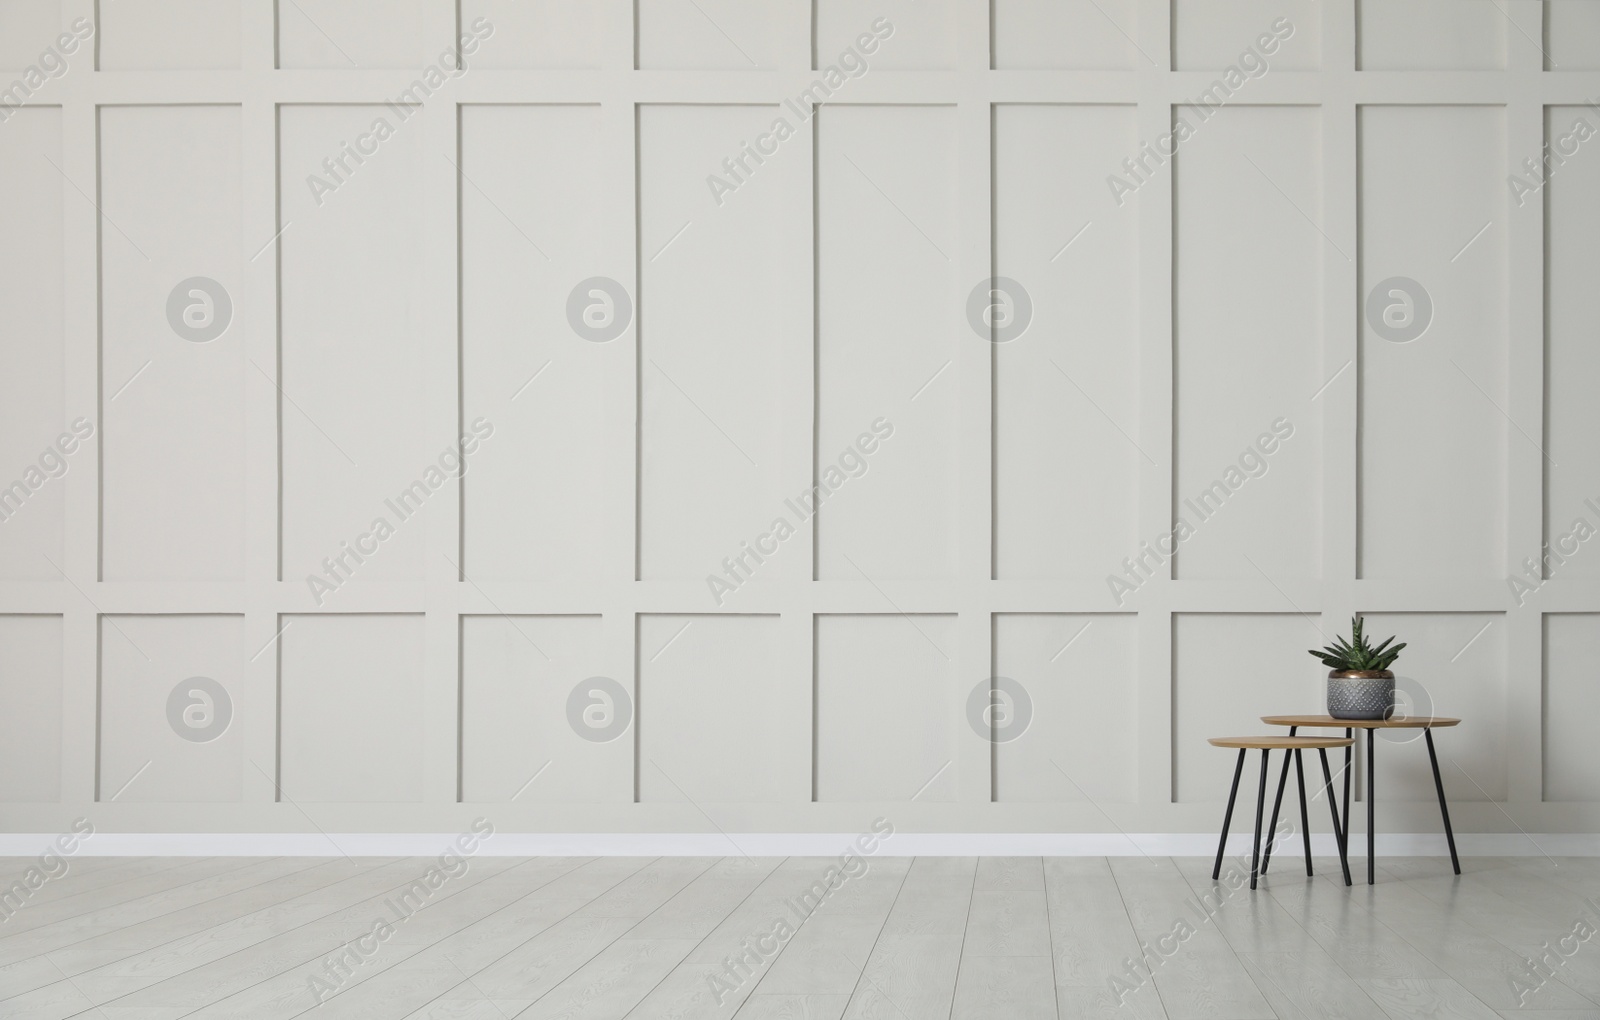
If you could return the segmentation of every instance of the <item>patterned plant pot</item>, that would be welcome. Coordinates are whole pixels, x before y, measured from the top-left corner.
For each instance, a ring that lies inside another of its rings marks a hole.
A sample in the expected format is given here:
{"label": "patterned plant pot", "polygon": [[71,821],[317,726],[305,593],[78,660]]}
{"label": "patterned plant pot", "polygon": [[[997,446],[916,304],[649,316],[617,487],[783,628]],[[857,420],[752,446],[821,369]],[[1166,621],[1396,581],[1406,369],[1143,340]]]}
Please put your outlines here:
{"label": "patterned plant pot", "polygon": [[1333,671],[1329,673],[1327,683],[1327,705],[1329,714],[1335,718],[1357,720],[1377,720],[1388,719],[1394,711],[1395,695],[1395,681],[1393,672],[1384,671]]}

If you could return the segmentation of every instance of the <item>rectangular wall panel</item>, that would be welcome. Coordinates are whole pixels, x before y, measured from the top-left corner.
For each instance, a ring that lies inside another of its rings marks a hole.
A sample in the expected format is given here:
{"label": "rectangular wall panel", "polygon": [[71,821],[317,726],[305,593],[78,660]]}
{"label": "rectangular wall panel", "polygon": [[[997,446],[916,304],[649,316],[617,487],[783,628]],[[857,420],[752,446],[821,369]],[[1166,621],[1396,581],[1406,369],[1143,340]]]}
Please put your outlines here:
{"label": "rectangular wall panel", "polygon": [[1139,148],[1133,106],[999,105],[994,111],[994,262],[996,275],[1014,281],[1020,293],[999,295],[996,316],[1029,316],[1009,320],[1023,332],[994,345],[994,573],[999,578],[1100,578],[1136,548],[1137,494],[1142,455],[1138,444],[1138,199],[1111,206],[1104,173]]}
{"label": "rectangular wall panel", "polygon": [[1184,107],[1176,116],[1192,123],[1193,134],[1177,155],[1175,198],[1175,450],[1173,521],[1178,532],[1175,576],[1183,578],[1317,577],[1320,573],[1320,405],[1312,401],[1321,388],[1323,259],[1341,258],[1321,229],[1321,123],[1315,107],[1234,107],[1208,113]]}
{"label": "rectangular wall panel", "polygon": [[[1503,577],[1507,484],[1508,261],[1505,110],[1493,106],[1367,106],[1358,111],[1361,170],[1360,274],[1363,305],[1360,348],[1360,577]],[[1522,432],[1513,441],[1531,442]]]}
{"label": "rectangular wall panel", "polygon": [[[368,3],[354,4],[338,0],[295,0],[278,5],[278,67],[288,69],[355,69],[388,68],[421,71],[430,64],[436,65],[442,53],[454,53],[455,43],[447,32],[432,31],[439,26],[448,26],[448,21],[429,16],[428,0],[387,0],[379,4]],[[462,25],[467,34],[476,34],[470,24]]]}
{"label": "rectangular wall panel", "polygon": [[[604,657],[600,616],[496,616],[467,616],[462,619],[461,764],[461,800],[472,803],[625,803],[633,799],[632,694],[619,700],[602,678]],[[631,677],[614,678],[623,691],[632,691]],[[573,705],[578,707],[579,726],[573,723]]]}
{"label": "rectangular wall panel", "polygon": [[1441,0],[1357,0],[1358,68],[1362,70],[1462,70],[1506,68],[1510,16],[1500,4]]}
{"label": "rectangular wall panel", "polygon": [[480,42],[476,53],[465,54],[465,61],[470,68],[588,69],[600,67],[600,6],[592,3],[572,3],[568,0],[460,0],[461,24],[470,35],[481,17],[484,25],[493,25],[494,33]]}
{"label": "rectangular wall panel", "polygon": [[[62,159],[61,110],[58,106],[0,111],[0,191],[14,199],[0,204],[0,235],[10,240],[0,247],[0,577],[9,580],[57,580],[63,567],[64,476],[73,470],[92,471],[92,453],[81,445],[82,432],[98,431],[98,415],[91,405],[76,404],[69,415],[64,393],[64,281],[62,220],[65,183],[57,169]],[[79,436],[68,432],[69,419],[83,418]]]}
{"label": "rectangular wall panel", "polygon": [[962,739],[957,711],[955,666],[957,619],[955,615],[907,614],[899,615],[819,615],[815,618],[816,724],[816,800],[821,801],[950,801],[955,799],[957,742]]}
{"label": "rectangular wall panel", "polygon": [[[0,71],[18,71],[32,65],[46,48],[50,47],[64,30],[71,31],[63,22],[61,0],[8,0],[0,5]],[[92,59],[92,43],[89,48],[78,50],[86,68]]]}
{"label": "rectangular wall panel", "polygon": [[186,70],[239,68],[241,59],[240,32],[242,0],[118,0],[97,5],[100,22],[100,70]]}
{"label": "rectangular wall panel", "polygon": [[1600,403],[1593,399],[1595,378],[1600,378],[1600,345],[1595,345],[1593,324],[1600,319],[1600,290],[1594,286],[1594,267],[1600,263],[1600,239],[1586,225],[1600,215],[1600,151],[1590,151],[1600,130],[1600,113],[1586,106],[1549,106],[1545,111],[1551,167],[1541,193],[1537,176],[1521,174],[1513,206],[1546,202],[1546,290],[1545,459],[1544,552],[1512,550],[1545,562],[1534,575],[1572,579],[1600,577],[1600,558],[1586,536],[1600,529],[1600,465],[1588,452],[1600,430]]}
{"label": "rectangular wall panel", "polygon": [[752,4],[734,0],[637,0],[637,53],[639,69],[695,69],[744,70],[769,69],[776,66],[780,30],[787,26],[783,3]]}
{"label": "rectangular wall panel", "polygon": [[1130,803],[1136,801],[1139,763],[1136,622],[1132,615],[1050,614],[995,614],[994,619],[994,675],[1014,682],[1020,698],[1002,684],[997,689],[1007,696],[994,720],[994,800],[1007,802]]}
{"label": "rectangular wall panel", "polygon": [[[958,399],[956,344],[964,323],[965,290],[955,278],[953,255],[957,239],[955,109],[941,106],[839,106],[819,114],[817,166],[818,336],[817,370],[816,483],[828,489],[816,518],[818,579],[950,577],[955,572]],[[875,430],[884,440],[868,458],[857,452],[860,434]]]}
{"label": "rectangular wall panel", "polygon": [[1275,70],[1314,70],[1320,67],[1322,4],[1319,0],[1173,0],[1174,66],[1176,70],[1220,71],[1232,67],[1253,78]]}
{"label": "rectangular wall panel", "polygon": [[639,797],[642,802],[709,802],[796,803],[809,799],[811,777],[805,752],[810,739],[808,690],[783,688],[780,626],[778,616],[714,615],[641,615],[638,620],[639,674]]}
{"label": "rectangular wall panel", "polygon": [[[781,310],[804,308],[804,295],[785,270],[804,265],[807,240],[796,231],[805,221],[784,214],[796,188],[803,187],[805,164],[800,152],[784,150],[771,126],[798,120],[790,110],[772,106],[644,106],[639,109],[641,285],[639,577],[696,579],[725,573],[721,561],[751,544],[780,516],[799,526],[783,501],[803,488],[802,478],[786,493],[779,456],[783,406],[772,389],[783,376],[783,346],[797,339]],[[765,137],[774,151],[759,165],[746,159],[747,174],[725,172],[720,164],[748,140],[760,145]],[[780,552],[754,569],[759,577],[800,578],[808,571],[804,558]],[[712,194],[707,175],[743,182],[735,192]]]}
{"label": "rectangular wall panel", "polygon": [[[368,549],[364,562],[334,573],[333,580],[417,578],[422,572],[423,516],[443,481],[434,458],[457,444],[455,435],[425,435],[421,323],[424,291],[442,283],[425,279],[421,199],[423,109],[402,117],[386,106],[287,106],[280,109],[281,296],[282,576],[286,581],[329,575],[323,560],[338,556],[347,544]],[[345,157],[350,173],[330,174],[323,163],[341,156],[347,143],[375,149],[361,164]],[[379,519],[393,532],[379,542]],[[253,366],[255,375],[271,366]]]}
{"label": "rectangular wall panel", "polygon": [[1155,65],[1138,51],[1137,0],[993,0],[993,67],[999,69],[1058,68],[1069,69],[1126,70]]}
{"label": "rectangular wall panel", "polygon": [[254,697],[245,685],[247,662],[242,615],[174,615],[152,616],[109,615],[101,617],[99,799],[121,803],[235,803],[241,800],[245,782],[260,780],[261,770],[270,773],[270,763],[245,760],[252,734],[270,733],[275,722],[270,699]]}
{"label": "rectangular wall panel", "polygon": [[423,616],[419,614],[332,614],[282,616],[279,661],[279,779],[283,799],[300,802],[415,802],[421,800],[423,780]]}
{"label": "rectangular wall panel", "polygon": [[871,66],[899,70],[923,70],[954,69],[957,64],[957,0],[887,0],[868,6],[849,0],[815,0],[815,68],[824,70],[831,65],[846,69],[840,56],[853,47],[860,53],[859,37],[864,33],[878,33],[880,52],[870,55]]}
{"label": "rectangular wall panel", "polygon": [[[1508,625],[1505,613],[1411,613],[1363,613],[1364,628],[1376,644],[1391,635],[1408,645],[1391,669],[1396,674],[1397,700],[1404,709],[1416,715],[1436,715],[1462,718],[1462,726],[1435,732],[1442,777],[1449,802],[1506,799],[1508,786],[1508,736],[1504,722],[1510,709],[1507,670]],[[1437,800],[1425,743],[1420,733],[1397,731],[1381,734],[1377,750],[1377,801],[1430,803]],[[1434,830],[1434,819],[1422,814],[1414,831]]]}
{"label": "rectangular wall panel", "polygon": [[606,366],[621,354],[631,332],[604,342],[590,342],[570,324],[567,313],[568,295],[595,274],[602,255],[600,223],[606,218],[601,196],[600,106],[464,106],[461,113],[462,359],[463,422],[486,419],[495,432],[475,453],[463,481],[463,569],[471,578],[572,579],[595,576],[613,546],[631,543],[631,535],[606,533],[607,515],[596,511],[611,498],[596,465],[606,454],[598,445],[604,430]]}
{"label": "rectangular wall panel", "polygon": [[1544,69],[1567,71],[1600,69],[1600,6],[1589,0],[1545,0]]}
{"label": "rectangular wall panel", "polygon": [[241,162],[240,108],[236,106],[109,107],[101,111],[101,203],[112,223],[102,245],[103,513],[102,573],[105,579],[233,580],[243,578],[245,435],[246,342],[237,295],[242,295]]}
{"label": "rectangular wall panel", "polygon": [[1594,683],[1595,663],[1600,660],[1600,613],[1548,614],[1544,617],[1543,799],[1548,802],[1579,801],[1600,801],[1600,771],[1595,768],[1593,722],[1600,710],[1600,687]]}
{"label": "rectangular wall panel", "polygon": [[[1259,721],[1263,714],[1324,713],[1326,669],[1305,652],[1332,642],[1330,621],[1290,612],[1266,614],[1222,613],[1174,613],[1172,643],[1173,655],[1173,801],[1179,803],[1220,803],[1227,799],[1238,752],[1208,745],[1208,738],[1258,734],[1272,731]],[[1244,777],[1256,776],[1259,765],[1259,753],[1251,752]],[[1238,649],[1250,649],[1248,664],[1240,661]],[[1326,816],[1313,824],[1325,824]]]}
{"label": "rectangular wall panel", "polygon": [[56,615],[0,615],[0,716],[9,721],[8,739],[0,743],[0,802],[54,802],[61,799],[63,723],[63,619]]}

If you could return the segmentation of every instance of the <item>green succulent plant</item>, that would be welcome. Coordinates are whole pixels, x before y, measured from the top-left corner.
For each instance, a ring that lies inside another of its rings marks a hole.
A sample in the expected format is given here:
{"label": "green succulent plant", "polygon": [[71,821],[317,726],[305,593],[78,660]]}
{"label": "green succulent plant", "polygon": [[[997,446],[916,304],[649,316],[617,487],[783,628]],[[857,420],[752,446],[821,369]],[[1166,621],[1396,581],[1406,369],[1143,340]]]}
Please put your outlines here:
{"label": "green succulent plant", "polygon": [[1335,639],[1335,643],[1322,650],[1308,650],[1311,655],[1319,659],[1333,671],[1383,671],[1390,667],[1406,644],[1402,643],[1389,647],[1395,636],[1390,637],[1374,648],[1363,633],[1363,621],[1358,617],[1352,617],[1352,640],[1348,641],[1341,635]]}

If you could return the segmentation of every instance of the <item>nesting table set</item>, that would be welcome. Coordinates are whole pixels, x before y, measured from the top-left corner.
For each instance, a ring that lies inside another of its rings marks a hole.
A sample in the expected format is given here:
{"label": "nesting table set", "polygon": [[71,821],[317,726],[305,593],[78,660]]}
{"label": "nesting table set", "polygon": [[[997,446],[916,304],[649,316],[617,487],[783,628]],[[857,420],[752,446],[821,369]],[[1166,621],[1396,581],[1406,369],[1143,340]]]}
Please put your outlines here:
{"label": "nesting table set", "polygon": [[[1425,737],[1454,873],[1461,873],[1432,733],[1432,729],[1457,726],[1460,719],[1443,717],[1398,717],[1390,719],[1342,719],[1327,715],[1276,715],[1261,717],[1266,725],[1288,727],[1288,735],[1212,738],[1211,745],[1239,750],[1212,878],[1218,880],[1235,801],[1247,751],[1259,749],[1262,754],[1250,886],[1255,890],[1259,874],[1266,873],[1292,758],[1296,770],[1307,875],[1313,874],[1309,835],[1309,820],[1302,751],[1318,750],[1345,884],[1352,884],[1348,860],[1352,760],[1355,730],[1365,730],[1366,747],[1368,884],[1375,884],[1375,799],[1374,750],[1378,729],[1421,729]],[[1270,751],[1283,750],[1284,759],[1269,827],[1269,840],[1263,856],[1261,838]],[[1345,752],[1342,823],[1327,759],[1327,750],[1343,747]],[[1344,729],[1344,736],[1299,737],[1300,729]]]}

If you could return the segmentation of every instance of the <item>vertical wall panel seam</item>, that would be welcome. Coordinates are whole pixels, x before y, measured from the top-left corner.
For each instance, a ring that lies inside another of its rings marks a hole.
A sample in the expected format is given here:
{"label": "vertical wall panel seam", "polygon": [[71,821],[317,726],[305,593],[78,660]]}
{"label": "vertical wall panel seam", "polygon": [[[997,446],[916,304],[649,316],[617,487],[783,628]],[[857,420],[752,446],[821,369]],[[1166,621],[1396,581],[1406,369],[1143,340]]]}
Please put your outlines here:
{"label": "vertical wall panel seam", "polygon": [[[1518,561],[1530,551],[1537,560],[1543,539],[1547,437],[1545,432],[1546,260],[1545,217],[1548,189],[1519,210],[1507,199],[1508,225],[1507,391],[1509,416],[1538,440],[1542,450],[1507,425],[1506,532],[1506,576],[1519,575]],[[1508,633],[1505,646],[1506,694],[1507,798],[1513,802],[1539,802],[1543,797],[1544,689],[1543,603],[1537,593],[1521,608],[1507,600]],[[1545,3],[1527,0],[1510,5],[1508,36],[1509,100],[1505,111],[1507,176],[1518,174],[1523,155],[1539,159],[1548,123],[1542,99],[1545,56],[1531,40],[1544,40]]]}
{"label": "vertical wall panel seam", "polygon": [[[450,79],[421,122],[423,159],[418,182],[425,196],[420,205],[424,249],[417,288],[425,310],[420,327],[420,364],[424,391],[421,459],[431,461],[446,444],[458,449],[461,416],[461,253],[459,243],[460,175],[458,169],[461,107],[455,79]],[[425,522],[424,597],[424,669],[419,695],[424,739],[421,799],[429,803],[456,803],[459,790],[459,770],[460,626],[457,604],[464,562],[452,558],[463,547],[462,480],[458,471],[445,479],[445,498],[435,502]],[[431,39],[447,39],[450,50],[458,49],[459,2],[428,8],[426,26]]]}
{"label": "vertical wall panel seam", "polygon": [[[281,443],[278,390],[247,365],[243,366],[245,471],[245,540],[242,673],[247,689],[239,701],[255,710],[236,712],[236,724],[247,728],[243,736],[242,800],[252,804],[275,804],[280,742],[279,670],[280,624],[274,589],[280,575]],[[275,13],[273,0],[253,0],[241,6],[241,190],[243,201],[240,260],[243,294],[235,309],[244,332],[245,357],[276,380],[280,373],[278,248],[282,238],[262,248],[279,230],[279,190],[278,113],[267,83],[274,61]]]}
{"label": "vertical wall panel seam", "polygon": [[[1344,628],[1344,622],[1360,608],[1355,602],[1359,567],[1359,398],[1361,383],[1359,152],[1358,111],[1353,85],[1357,52],[1356,0],[1327,0],[1322,5],[1322,158],[1323,228],[1334,241],[1323,248],[1324,328],[1320,386],[1328,384],[1321,396],[1321,513],[1320,626],[1326,635]],[[1349,254],[1348,262],[1333,248],[1335,244]]]}
{"label": "vertical wall panel seam", "polygon": [[[67,180],[59,180],[63,221],[63,288],[65,303],[62,323],[65,418],[70,421],[81,415],[93,418],[96,435],[81,455],[88,460],[66,474],[60,576],[49,581],[62,615],[62,734],[61,797],[64,804],[93,805],[99,798],[99,603],[98,581],[101,473],[104,445],[104,417],[101,410],[99,214],[78,189],[97,195],[99,174],[98,120],[92,70],[84,67],[60,80],[60,163]],[[69,23],[79,17],[91,18],[99,38],[97,11],[92,0],[64,0],[61,11]]]}
{"label": "vertical wall panel seam", "polygon": [[[1137,195],[1138,230],[1140,371],[1139,398],[1140,414],[1139,443],[1157,463],[1140,464],[1137,540],[1144,541],[1171,529],[1176,466],[1176,379],[1174,299],[1174,183],[1180,167],[1181,153],[1169,163],[1160,179]],[[1165,805],[1174,800],[1173,751],[1177,722],[1175,715],[1172,599],[1178,595],[1169,559],[1130,601],[1138,615],[1137,698],[1139,712],[1137,801],[1142,805]],[[1137,32],[1139,38],[1137,123],[1139,140],[1152,142],[1172,129],[1174,96],[1180,93],[1173,76],[1173,13],[1171,0],[1139,0]]]}
{"label": "vertical wall panel seam", "polygon": [[957,57],[963,80],[955,110],[958,250],[955,257],[954,290],[946,299],[951,330],[955,333],[955,363],[959,374],[956,515],[957,571],[961,593],[956,610],[956,646],[948,708],[955,745],[957,801],[966,804],[987,804],[994,799],[993,744],[962,724],[968,691],[992,675],[990,580],[992,574],[993,410],[993,346],[962,327],[966,294],[993,274],[994,257],[993,188],[993,107],[987,81],[990,75],[990,0],[964,0],[956,6],[958,48]]}

